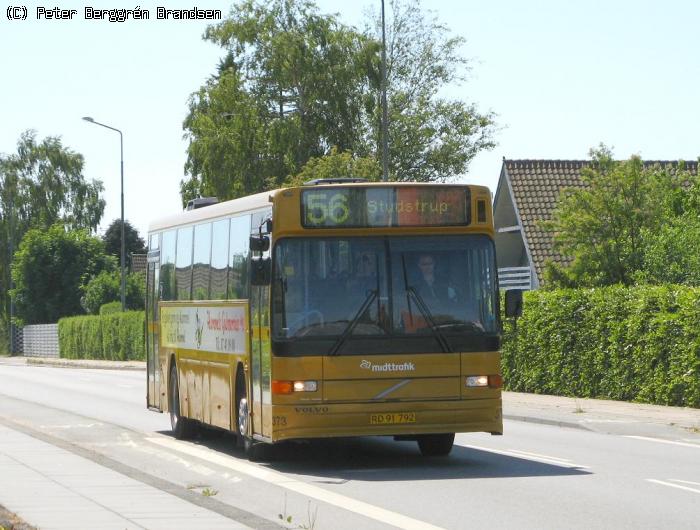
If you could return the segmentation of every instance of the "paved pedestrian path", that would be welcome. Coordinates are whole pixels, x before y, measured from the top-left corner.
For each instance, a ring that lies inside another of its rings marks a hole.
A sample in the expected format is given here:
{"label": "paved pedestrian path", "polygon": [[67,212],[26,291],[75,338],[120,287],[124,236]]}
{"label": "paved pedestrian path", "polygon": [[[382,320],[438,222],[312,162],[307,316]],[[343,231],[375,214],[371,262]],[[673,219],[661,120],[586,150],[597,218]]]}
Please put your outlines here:
{"label": "paved pedestrian path", "polygon": [[195,528],[220,529],[248,528],[233,520],[111,470],[96,463],[0,424],[0,498],[7,509],[42,530],[63,529],[93,529],[110,530],[138,529],[191,530]]}
{"label": "paved pedestrian path", "polygon": [[622,434],[650,434],[651,430],[663,428],[669,433],[700,438],[700,409],[664,406],[595,399],[554,396],[523,393],[503,392],[503,411],[505,419],[520,420]]}

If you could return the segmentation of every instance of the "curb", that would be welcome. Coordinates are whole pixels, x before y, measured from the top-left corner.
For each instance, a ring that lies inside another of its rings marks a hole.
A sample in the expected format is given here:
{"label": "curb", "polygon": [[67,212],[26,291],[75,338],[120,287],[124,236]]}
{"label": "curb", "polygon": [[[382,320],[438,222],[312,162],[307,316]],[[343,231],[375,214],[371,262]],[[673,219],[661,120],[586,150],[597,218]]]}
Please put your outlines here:
{"label": "curb", "polygon": [[559,427],[571,428],[593,432],[593,430],[579,423],[554,420],[533,416],[527,416],[503,414],[503,419],[522,422],[549,425]]}
{"label": "curb", "polygon": [[115,370],[146,371],[146,363],[138,361],[125,362],[113,361],[83,360],[58,359],[46,358],[35,358],[26,358],[26,365],[45,366],[49,366],[63,368],[73,368]]}

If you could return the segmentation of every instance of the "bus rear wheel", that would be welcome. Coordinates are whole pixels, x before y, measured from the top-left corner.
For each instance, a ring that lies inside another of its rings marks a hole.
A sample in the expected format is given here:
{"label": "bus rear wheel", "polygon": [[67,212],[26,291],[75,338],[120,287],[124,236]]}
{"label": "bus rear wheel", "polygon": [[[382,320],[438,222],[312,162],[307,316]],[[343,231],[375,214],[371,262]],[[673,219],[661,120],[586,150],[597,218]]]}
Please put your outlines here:
{"label": "bus rear wheel", "polygon": [[419,435],[417,441],[420,451],[423,456],[447,456],[451,451],[454,443],[455,433],[445,433],[443,434],[435,434]]}
{"label": "bus rear wheel", "polygon": [[194,436],[196,432],[196,423],[180,414],[179,386],[178,379],[177,368],[174,363],[171,368],[169,382],[169,409],[170,413],[171,429],[176,439],[188,439]]}

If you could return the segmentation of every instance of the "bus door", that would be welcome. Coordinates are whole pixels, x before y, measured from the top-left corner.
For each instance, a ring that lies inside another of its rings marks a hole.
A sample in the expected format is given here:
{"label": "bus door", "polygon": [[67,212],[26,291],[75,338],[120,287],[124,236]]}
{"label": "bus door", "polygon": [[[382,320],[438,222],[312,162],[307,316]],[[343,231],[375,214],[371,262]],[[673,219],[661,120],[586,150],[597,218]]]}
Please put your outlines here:
{"label": "bus door", "polygon": [[160,257],[159,251],[155,250],[148,253],[146,309],[146,340],[147,362],[147,376],[148,380],[147,391],[147,403],[149,408],[161,410],[161,376],[159,368],[159,268]]}
{"label": "bus door", "polygon": [[[263,284],[251,285],[250,301],[251,321],[251,365],[250,370],[251,389],[252,433],[267,437],[271,437],[271,354],[270,331],[270,286],[268,273],[267,281]],[[264,236],[270,238],[269,228],[265,220],[271,218],[271,211],[257,213],[252,215],[251,235],[255,237]],[[255,267],[256,260],[266,260],[269,265],[270,251],[268,247],[265,251],[251,251],[251,267]]]}

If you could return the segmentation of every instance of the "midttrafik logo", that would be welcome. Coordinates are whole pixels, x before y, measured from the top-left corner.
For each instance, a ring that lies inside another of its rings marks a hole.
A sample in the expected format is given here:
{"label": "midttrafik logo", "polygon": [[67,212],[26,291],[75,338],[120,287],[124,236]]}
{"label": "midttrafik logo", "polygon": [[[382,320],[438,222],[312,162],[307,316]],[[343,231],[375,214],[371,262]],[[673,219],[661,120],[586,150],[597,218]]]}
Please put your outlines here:
{"label": "midttrafik logo", "polygon": [[362,360],[359,366],[363,369],[371,370],[373,372],[400,372],[415,371],[415,367],[414,363],[410,362],[399,363],[401,364],[387,362],[382,364],[374,364],[367,360]]}

